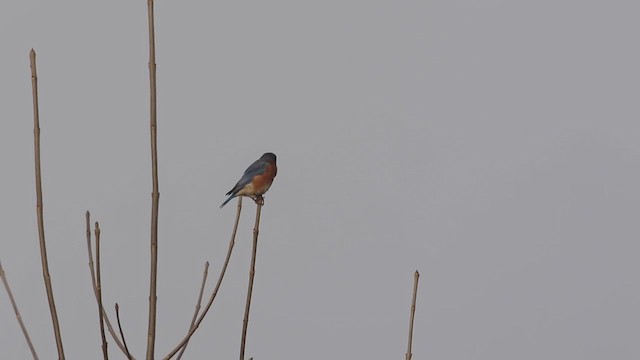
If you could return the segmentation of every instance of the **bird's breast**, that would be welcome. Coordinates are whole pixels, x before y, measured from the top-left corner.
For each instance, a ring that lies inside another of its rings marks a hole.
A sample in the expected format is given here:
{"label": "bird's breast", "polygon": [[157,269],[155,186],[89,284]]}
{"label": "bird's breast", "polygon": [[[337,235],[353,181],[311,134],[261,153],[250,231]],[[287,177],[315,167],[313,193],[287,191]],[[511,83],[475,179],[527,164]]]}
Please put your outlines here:
{"label": "bird's breast", "polygon": [[268,164],[265,169],[265,172],[259,175],[254,176],[251,182],[244,187],[238,194],[241,195],[261,195],[268,191],[272,183],[277,171],[274,165]]}

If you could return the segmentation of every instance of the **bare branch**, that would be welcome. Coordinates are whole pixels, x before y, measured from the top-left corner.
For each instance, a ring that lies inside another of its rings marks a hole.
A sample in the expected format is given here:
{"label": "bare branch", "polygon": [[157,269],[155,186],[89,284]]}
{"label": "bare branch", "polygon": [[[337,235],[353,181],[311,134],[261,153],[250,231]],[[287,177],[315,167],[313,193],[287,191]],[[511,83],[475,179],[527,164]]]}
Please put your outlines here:
{"label": "bare branch", "polygon": [[256,210],[256,217],[253,232],[253,244],[251,264],[249,275],[249,281],[247,293],[243,324],[241,345],[240,352],[240,360],[244,360],[245,347],[246,343],[246,337],[249,319],[250,308],[252,295],[255,272],[255,265],[257,253],[257,247],[261,210],[261,209],[264,204],[264,200],[262,196],[259,196],[256,200],[257,207]]}
{"label": "bare branch", "polygon": [[[92,287],[96,301],[98,303],[98,295],[96,281],[96,276],[94,266],[93,255],[91,241],[90,216],[89,210],[85,213],[86,227],[86,233],[87,249],[88,253],[89,263],[88,262],[91,277]],[[116,334],[111,323],[107,313],[102,305],[102,311],[104,320],[107,326],[107,328],[111,336],[123,353],[126,355],[128,354],[127,350]],[[130,356],[132,360],[136,359],[132,356]]]}
{"label": "bare branch", "polygon": [[151,141],[152,175],[153,188],[152,197],[151,228],[150,251],[151,252],[150,271],[149,306],[147,350],[146,356],[147,360],[155,360],[155,354],[156,321],[157,309],[157,277],[158,243],[158,225],[159,195],[158,170],[157,145],[157,123],[156,119],[157,115],[156,78],[155,47],[154,0],[147,0],[148,10],[149,46],[149,65],[150,87],[150,129]]}
{"label": "bare branch", "polygon": [[100,329],[102,345],[103,356],[104,360],[108,360],[108,345],[106,339],[104,328],[104,318],[102,310],[103,309],[102,294],[101,282],[100,249],[100,230],[98,222],[95,222],[95,227],[94,231],[96,244],[96,284],[98,296],[98,308]]}
{"label": "bare branch", "polygon": [[[204,271],[198,298],[193,317],[190,324],[189,331],[193,328],[201,307],[201,303],[208,273],[209,264],[208,260],[205,264]],[[182,348],[180,352],[177,357],[177,360],[181,359],[188,345],[188,341]]]}
{"label": "bare branch", "polygon": [[409,331],[407,351],[406,356],[406,360],[411,360],[412,356],[412,340],[413,334],[414,318],[416,306],[417,291],[419,278],[419,272],[416,270],[414,274],[414,282],[412,302],[410,316],[410,320]]}
{"label": "bare branch", "polygon": [[119,331],[124,344],[125,350],[125,356],[126,354],[128,360],[133,360],[133,358],[130,353],[126,343],[126,341],[123,330],[121,324],[119,312],[119,306],[116,302],[115,307],[115,308],[117,320]]}
{"label": "bare branch", "polygon": [[31,341],[30,337],[24,324],[16,303],[9,285],[9,284],[4,270],[0,262],[0,278],[1,278],[11,303],[18,322],[25,338],[34,360],[39,360],[37,355],[34,347]]}
{"label": "bare branch", "polygon": [[211,307],[215,299],[220,287],[226,271],[232,252],[235,243],[235,239],[239,223],[242,206],[242,197],[238,197],[238,201],[236,218],[228,248],[228,252],[216,285],[203,312],[199,315],[198,319],[185,337],[168,355],[163,358],[163,360],[169,360],[186,344],[197,329]]}
{"label": "bare branch", "polygon": [[37,203],[37,216],[39,239],[42,267],[43,275],[50,311],[59,360],[64,360],[65,358],[62,340],[54,297],[50,274],[48,265],[47,252],[45,238],[43,212],[43,200],[41,180],[40,138],[38,96],[36,62],[36,52],[31,48],[30,55],[30,61],[32,85],[33,106],[34,120],[34,142],[36,187]]}

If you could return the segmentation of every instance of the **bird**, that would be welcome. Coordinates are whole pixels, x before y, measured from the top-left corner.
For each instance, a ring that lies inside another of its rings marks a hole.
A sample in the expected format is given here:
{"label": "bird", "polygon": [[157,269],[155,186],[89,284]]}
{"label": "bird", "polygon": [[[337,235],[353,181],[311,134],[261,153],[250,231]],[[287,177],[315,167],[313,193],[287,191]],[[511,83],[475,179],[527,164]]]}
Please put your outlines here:
{"label": "bird", "polygon": [[237,184],[225,195],[229,196],[220,206],[220,208],[224,207],[229,201],[238,196],[245,196],[250,197],[257,202],[262,199],[262,195],[268,191],[277,173],[276,154],[269,152],[264,154],[247,168]]}

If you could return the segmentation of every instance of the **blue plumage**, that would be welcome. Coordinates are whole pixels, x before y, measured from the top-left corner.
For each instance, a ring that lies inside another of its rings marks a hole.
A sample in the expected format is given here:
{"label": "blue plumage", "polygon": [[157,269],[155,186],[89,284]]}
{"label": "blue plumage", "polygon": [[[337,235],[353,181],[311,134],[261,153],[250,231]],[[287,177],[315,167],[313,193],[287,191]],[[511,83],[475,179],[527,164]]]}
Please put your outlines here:
{"label": "blue plumage", "polygon": [[[232,199],[240,195],[262,195],[262,193],[249,194],[245,193],[239,194],[245,188],[250,188],[257,176],[264,175],[268,168],[273,167],[274,171],[269,181],[269,185],[275,176],[276,156],[272,153],[265,153],[262,157],[251,164],[245,171],[241,178],[231,190],[227,194],[229,197],[222,203],[221,208],[227,204]],[[259,189],[253,189],[253,192],[257,191]],[[267,190],[269,186],[266,187]]]}

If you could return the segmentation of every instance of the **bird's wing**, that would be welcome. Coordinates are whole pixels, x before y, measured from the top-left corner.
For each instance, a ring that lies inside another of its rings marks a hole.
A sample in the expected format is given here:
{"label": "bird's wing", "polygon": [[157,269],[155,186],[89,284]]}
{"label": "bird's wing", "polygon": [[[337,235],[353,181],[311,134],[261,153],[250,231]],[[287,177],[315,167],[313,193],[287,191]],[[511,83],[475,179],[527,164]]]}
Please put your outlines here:
{"label": "bird's wing", "polygon": [[239,191],[252,181],[255,176],[263,174],[266,170],[267,164],[269,164],[265,161],[261,159],[257,160],[248,167],[241,178],[234,187],[234,188],[229,191],[227,195],[233,194]]}

